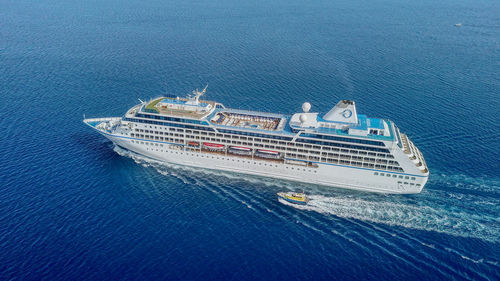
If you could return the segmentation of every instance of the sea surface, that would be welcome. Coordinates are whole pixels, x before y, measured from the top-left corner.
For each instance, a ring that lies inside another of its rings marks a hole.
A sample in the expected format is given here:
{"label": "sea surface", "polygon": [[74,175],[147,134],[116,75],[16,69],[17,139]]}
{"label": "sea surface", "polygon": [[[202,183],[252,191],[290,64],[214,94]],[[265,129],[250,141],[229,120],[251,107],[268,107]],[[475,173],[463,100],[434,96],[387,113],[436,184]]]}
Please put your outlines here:
{"label": "sea surface", "polygon": [[[0,0],[0,280],[441,280],[500,280],[500,1],[424,0],[365,0],[175,1],[163,0],[51,1]],[[414,195],[380,195],[158,163],[120,149],[82,123],[83,113],[88,117],[120,116],[139,101],[166,94],[183,95],[209,84],[206,97],[231,107],[292,114],[299,111],[302,103],[309,100],[313,111],[326,112],[340,99],[355,99],[359,113],[393,120],[422,150],[432,174],[422,193]],[[311,204],[302,208],[278,202],[275,192],[304,189],[311,197]]]}

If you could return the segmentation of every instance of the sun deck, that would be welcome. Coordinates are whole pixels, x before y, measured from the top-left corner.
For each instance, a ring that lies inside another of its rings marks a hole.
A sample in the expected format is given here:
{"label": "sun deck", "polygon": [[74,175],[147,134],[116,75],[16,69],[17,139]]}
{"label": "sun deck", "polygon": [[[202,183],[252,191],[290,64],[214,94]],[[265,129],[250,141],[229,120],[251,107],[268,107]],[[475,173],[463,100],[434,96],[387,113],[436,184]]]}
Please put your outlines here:
{"label": "sun deck", "polygon": [[201,101],[197,104],[190,104],[189,99],[183,98],[177,98],[161,97],[157,98],[142,106],[140,111],[145,112],[178,117],[196,119],[201,119],[205,117],[211,113],[216,106],[216,102],[212,101]]}
{"label": "sun deck", "polygon": [[224,126],[241,127],[241,128],[256,129],[270,131],[278,131],[283,130],[286,123],[286,118],[280,117],[273,115],[268,115],[260,114],[256,112],[236,112],[229,110],[224,110],[216,113],[210,120],[213,124]]}

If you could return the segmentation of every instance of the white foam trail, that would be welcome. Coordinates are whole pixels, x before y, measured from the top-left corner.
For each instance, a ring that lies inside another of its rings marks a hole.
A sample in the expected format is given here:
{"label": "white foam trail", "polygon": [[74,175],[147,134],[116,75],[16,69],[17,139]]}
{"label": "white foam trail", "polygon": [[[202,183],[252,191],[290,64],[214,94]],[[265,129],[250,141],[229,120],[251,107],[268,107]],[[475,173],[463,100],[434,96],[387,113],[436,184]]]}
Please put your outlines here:
{"label": "white foam trail", "polygon": [[433,244],[429,244],[421,242],[421,245],[434,249],[435,249],[435,245]]}
{"label": "white foam trail", "polygon": [[500,224],[499,218],[481,216],[459,209],[447,209],[446,206],[414,204],[394,202],[389,198],[379,197],[375,201],[373,196],[369,199],[351,196],[333,197],[318,195],[309,195],[310,202],[304,206],[292,204],[282,201],[281,202],[299,209],[334,215],[344,218],[348,218],[409,228],[446,233],[457,236],[472,237],[493,241],[499,241],[499,231],[497,226]]}
{"label": "white foam trail", "polygon": [[[500,241],[500,218],[494,213],[498,214],[499,200],[491,197],[484,197],[469,194],[453,193],[446,190],[431,190],[415,196],[389,196],[360,193],[352,193],[336,189],[325,189],[321,187],[298,183],[291,184],[287,181],[249,176],[244,176],[228,172],[202,169],[162,162],[150,159],[122,149],[115,146],[115,151],[122,156],[129,157],[139,164],[156,169],[161,174],[175,177],[187,184],[195,184],[199,186],[207,187],[205,181],[206,177],[198,177],[199,173],[221,176],[234,181],[245,181],[259,185],[276,187],[284,189],[305,190],[310,194],[325,194],[323,195],[309,195],[311,200],[307,206],[292,204],[280,199],[281,203],[298,209],[311,211],[345,218],[422,230],[439,232],[457,236],[477,238],[495,242]],[[476,181],[472,178],[464,176],[450,176],[441,174],[436,176],[433,182],[444,183],[448,186],[457,186],[471,190],[479,190],[489,192],[498,192],[499,181],[480,179]],[[246,202],[249,201],[254,204],[260,203],[248,198],[239,198],[247,196],[238,192],[238,199],[249,208],[253,207]],[[183,173],[178,173],[179,170],[191,171],[189,178]],[[462,202],[463,207],[457,206],[457,202]],[[336,196],[331,196],[334,192]]]}
{"label": "white foam trail", "polygon": [[460,174],[456,175],[452,174],[448,174],[438,171],[430,176],[429,184],[449,187],[453,189],[466,190],[479,191],[488,193],[492,193],[498,195],[500,192],[500,178],[471,177],[466,175]]}

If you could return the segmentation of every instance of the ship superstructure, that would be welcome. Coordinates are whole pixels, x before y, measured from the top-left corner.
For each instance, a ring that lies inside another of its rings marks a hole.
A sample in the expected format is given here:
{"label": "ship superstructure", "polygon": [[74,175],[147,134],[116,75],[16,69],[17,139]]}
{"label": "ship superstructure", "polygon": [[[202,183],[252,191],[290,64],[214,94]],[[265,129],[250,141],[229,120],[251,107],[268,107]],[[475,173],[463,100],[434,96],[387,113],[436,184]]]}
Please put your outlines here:
{"label": "ship superstructure", "polygon": [[421,152],[391,120],[372,118],[357,113],[354,101],[341,100],[325,115],[310,112],[311,105],[307,102],[302,105],[303,112],[286,115],[226,108],[221,103],[199,100],[206,91],[206,87],[203,91],[194,91],[188,98],[172,97],[162,97],[138,104],[130,109],[121,117],[85,119],[85,123],[95,129],[120,147],[156,160],[190,166],[248,174],[343,188],[386,193],[419,193],[427,182],[429,171]]}

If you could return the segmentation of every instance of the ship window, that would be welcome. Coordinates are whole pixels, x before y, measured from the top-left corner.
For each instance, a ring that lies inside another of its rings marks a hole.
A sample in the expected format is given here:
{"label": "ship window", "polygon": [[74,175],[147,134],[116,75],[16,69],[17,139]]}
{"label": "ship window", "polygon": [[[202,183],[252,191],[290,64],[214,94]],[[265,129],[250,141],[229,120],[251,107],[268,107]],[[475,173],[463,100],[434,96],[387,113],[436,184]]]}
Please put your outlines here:
{"label": "ship window", "polygon": [[415,177],[411,177],[411,180],[415,180],[416,178]]}
{"label": "ship window", "polygon": [[397,175],[392,175],[393,178],[397,178]]}
{"label": "ship window", "polygon": [[388,177],[391,177],[391,175],[389,174],[385,175]]}
{"label": "ship window", "polygon": [[401,175],[398,177],[401,179],[404,177]]}
{"label": "ship window", "polygon": [[380,173],[380,176],[384,176],[385,174],[384,173]]}
{"label": "ship window", "polygon": [[405,179],[409,179],[409,176],[405,176]]}

